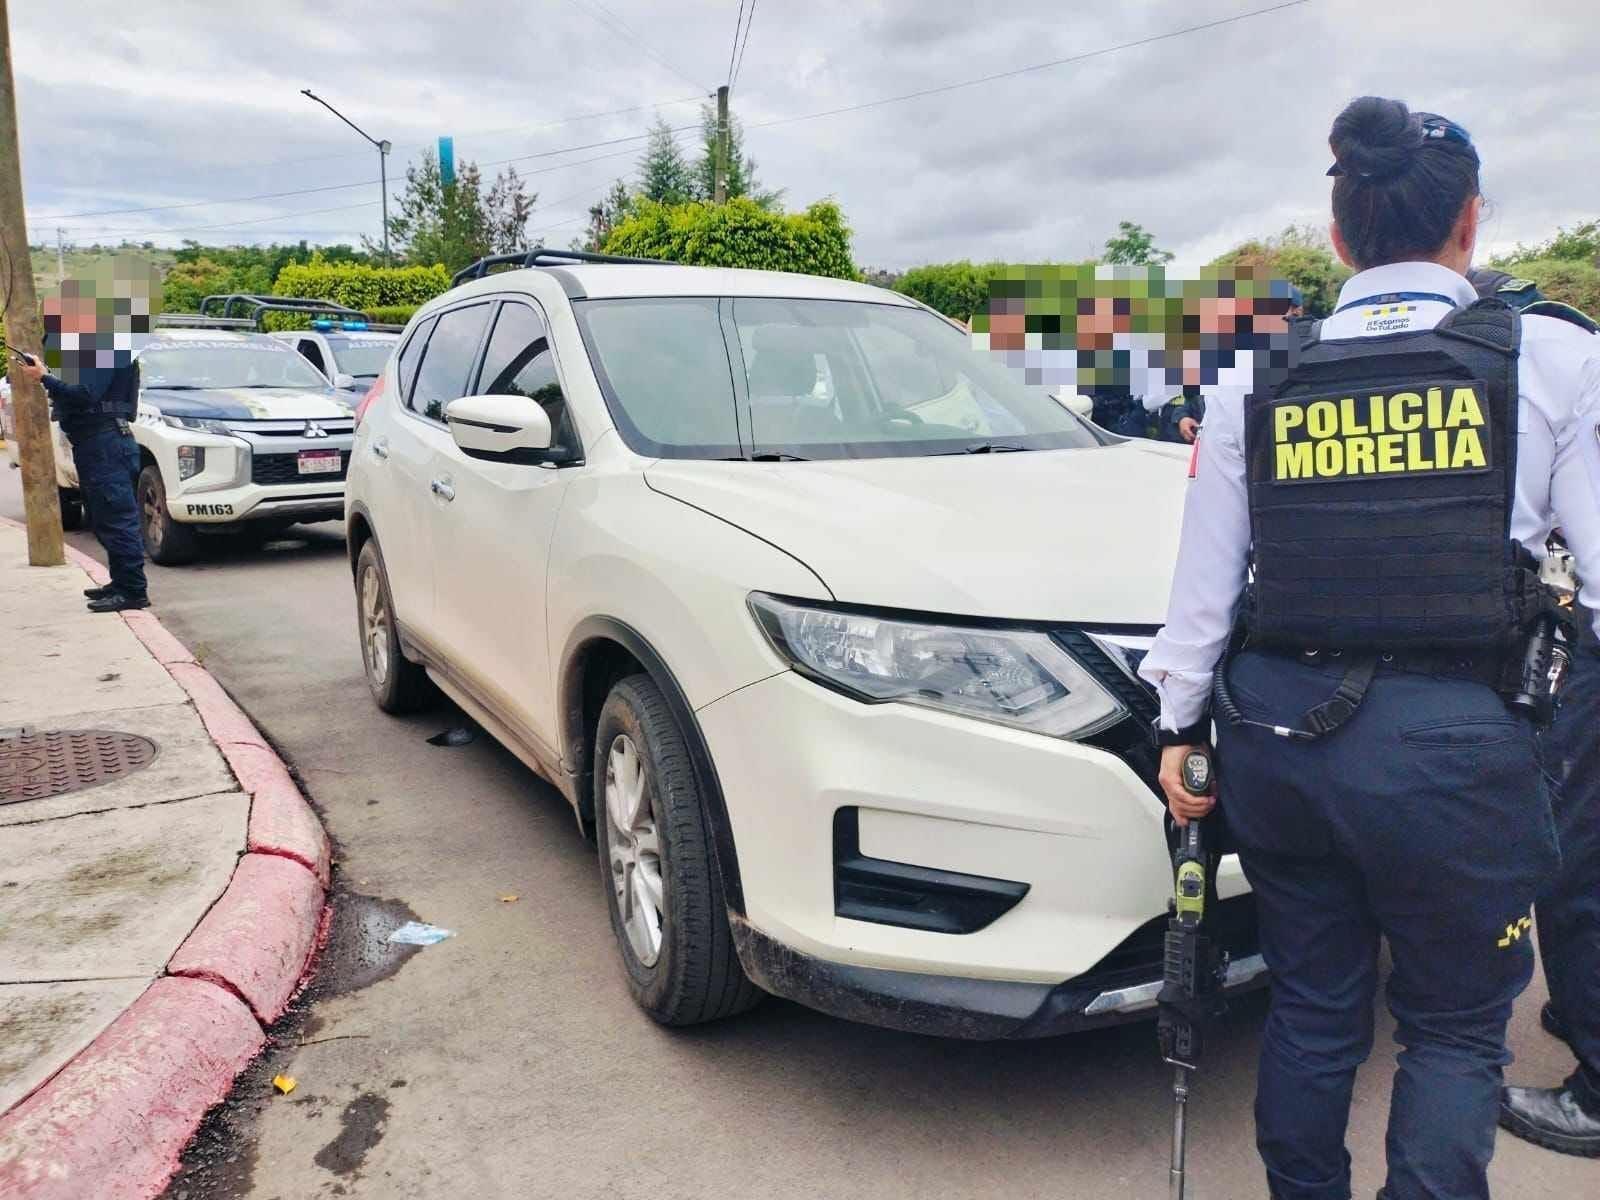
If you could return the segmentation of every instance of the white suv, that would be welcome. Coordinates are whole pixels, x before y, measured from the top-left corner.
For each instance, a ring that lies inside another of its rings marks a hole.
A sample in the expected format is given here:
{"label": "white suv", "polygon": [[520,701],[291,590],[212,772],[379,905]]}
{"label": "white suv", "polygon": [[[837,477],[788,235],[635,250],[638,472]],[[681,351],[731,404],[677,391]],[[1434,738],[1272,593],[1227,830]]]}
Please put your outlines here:
{"label": "white suv", "polygon": [[[1157,705],[1133,672],[1161,617],[1171,580],[1187,452],[1105,434],[978,352],[949,323],[899,294],[834,279],[532,253],[527,268],[487,276],[488,259],[419,311],[359,415],[346,506],[366,678],[380,707],[396,712],[426,701],[430,680],[561,792],[594,837],[626,978],[639,1003],[660,1022],[682,1025],[739,1012],[766,991],[863,1022],[971,1038],[1033,1036],[1124,1019],[1154,1006],[1171,873],[1148,725]],[[1252,904],[1235,861],[1227,862],[1215,921],[1234,988],[1262,982]]]}

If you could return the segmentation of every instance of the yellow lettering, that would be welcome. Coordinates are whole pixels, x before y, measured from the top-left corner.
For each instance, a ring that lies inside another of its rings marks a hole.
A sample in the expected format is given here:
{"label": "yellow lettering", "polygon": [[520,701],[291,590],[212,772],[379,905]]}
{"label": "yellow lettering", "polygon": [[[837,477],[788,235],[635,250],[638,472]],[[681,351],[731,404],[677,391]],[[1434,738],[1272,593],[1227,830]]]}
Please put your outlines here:
{"label": "yellow lettering", "polygon": [[1347,436],[1366,434],[1370,432],[1369,427],[1359,423],[1356,411],[1356,402],[1353,397],[1340,400],[1342,432]]}
{"label": "yellow lettering", "polygon": [[1402,445],[1402,435],[1398,433],[1388,433],[1378,437],[1378,469],[1380,473],[1398,472],[1404,469],[1401,459]]}
{"label": "yellow lettering", "polygon": [[1319,476],[1332,477],[1340,475],[1343,470],[1343,442],[1330,438],[1315,443],[1316,472]]}
{"label": "yellow lettering", "polygon": [[1306,428],[1313,438],[1327,438],[1336,432],[1338,427],[1338,410],[1332,401],[1322,400],[1312,403],[1305,412]]}
{"label": "yellow lettering", "polygon": [[1389,398],[1389,427],[1398,431],[1412,431],[1421,427],[1423,419],[1421,410],[1423,405],[1422,397],[1413,392],[1401,392]]}
{"label": "yellow lettering", "polygon": [[1459,387],[1453,390],[1449,412],[1444,422],[1444,427],[1451,428],[1465,426],[1482,426],[1486,423],[1473,388]]}
{"label": "yellow lettering", "polygon": [[1438,429],[1443,427],[1442,418],[1442,389],[1436,388],[1429,388],[1427,394],[1427,427],[1431,429]]}
{"label": "yellow lettering", "polygon": [[1450,460],[1449,443],[1449,435],[1446,430],[1434,430],[1434,463],[1441,468],[1447,466]]}
{"label": "yellow lettering", "polygon": [[1451,468],[1473,467],[1482,468],[1487,466],[1487,459],[1477,430],[1469,428],[1460,431],[1456,439],[1455,451],[1450,463]]}
{"label": "yellow lettering", "polygon": [[1274,414],[1275,432],[1274,441],[1278,443],[1285,442],[1290,431],[1304,424],[1304,409],[1298,406],[1285,404],[1278,407]]}
{"label": "yellow lettering", "polygon": [[1384,404],[1384,397],[1380,395],[1374,395],[1369,398],[1370,417],[1369,421],[1370,431],[1375,434],[1382,434],[1386,431]]}
{"label": "yellow lettering", "polygon": [[1435,468],[1435,463],[1423,457],[1423,439],[1420,431],[1407,434],[1407,469],[1412,471],[1429,470]]}
{"label": "yellow lettering", "polygon": [[1281,443],[1276,446],[1276,471],[1275,478],[1279,480],[1311,478],[1313,474],[1312,442],[1300,442],[1289,444]]}
{"label": "yellow lettering", "polygon": [[1369,436],[1356,436],[1348,439],[1345,448],[1346,473],[1352,475],[1362,475],[1376,473],[1375,454],[1375,440]]}

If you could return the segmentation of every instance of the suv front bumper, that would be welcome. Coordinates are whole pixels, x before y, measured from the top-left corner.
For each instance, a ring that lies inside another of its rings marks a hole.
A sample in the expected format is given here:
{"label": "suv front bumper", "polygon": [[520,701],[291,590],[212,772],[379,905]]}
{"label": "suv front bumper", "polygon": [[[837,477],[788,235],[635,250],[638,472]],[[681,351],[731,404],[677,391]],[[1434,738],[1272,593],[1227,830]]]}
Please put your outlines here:
{"label": "suv front bumper", "polygon": [[[1161,974],[1164,921],[1172,880],[1162,803],[1134,767],[1107,748],[1042,736],[906,704],[864,705],[786,671],[726,695],[697,712],[728,807],[746,909],[735,921],[736,941],[747,975],[769,991],[853,1020],[969,1039],[1038,1036],[1129,1020],[1153,1010]],[[1229,857],[1218,872],[1217,938],[1230,955],[1229,989],[1244,990],[1266,982],[1255,936],[1254,905],[1236,859]]]}

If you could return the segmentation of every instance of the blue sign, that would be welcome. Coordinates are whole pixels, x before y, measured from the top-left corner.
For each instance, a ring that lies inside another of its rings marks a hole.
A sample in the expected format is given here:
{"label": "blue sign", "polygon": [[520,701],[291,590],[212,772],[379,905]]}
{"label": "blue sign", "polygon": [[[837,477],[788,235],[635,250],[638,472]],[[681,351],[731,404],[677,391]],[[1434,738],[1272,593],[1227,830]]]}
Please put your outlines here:
{"label": "blue sign", "polygon": [[455,182],[455,174],[453,144],[453,137],[441,136],[438,140],[438,151],[441,177],[441,181],[444,186],[452,186]]}

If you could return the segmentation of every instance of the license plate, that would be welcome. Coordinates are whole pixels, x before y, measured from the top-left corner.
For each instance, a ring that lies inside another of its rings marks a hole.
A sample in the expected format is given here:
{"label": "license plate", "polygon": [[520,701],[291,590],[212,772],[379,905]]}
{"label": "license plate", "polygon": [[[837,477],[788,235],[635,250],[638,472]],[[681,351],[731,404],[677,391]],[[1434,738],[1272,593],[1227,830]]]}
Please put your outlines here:
{"label": "license plate", "polygon": [[302,475],[313,474],[338,473],[342,464],[341,452],[337,450],[303,450],[298,453],[298,473]]}

